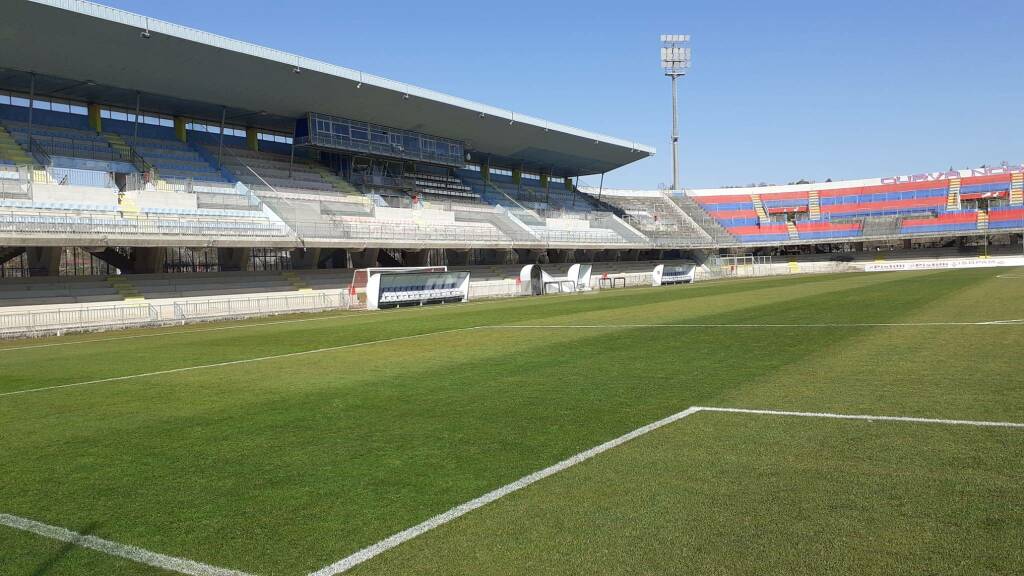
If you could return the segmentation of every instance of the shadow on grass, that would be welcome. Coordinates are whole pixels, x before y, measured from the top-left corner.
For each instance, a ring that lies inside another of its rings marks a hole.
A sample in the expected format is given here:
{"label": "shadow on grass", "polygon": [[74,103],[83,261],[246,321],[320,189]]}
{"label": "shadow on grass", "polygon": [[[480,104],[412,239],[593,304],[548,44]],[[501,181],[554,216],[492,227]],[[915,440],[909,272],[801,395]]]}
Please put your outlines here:
{"label": "shadow on grass", "polygon": [[[57,564],[73,550],[78,548],[78,544],[74,542],[67,542],[58,550],[48,558],[41,563],[31,574],[31,576],[43,576],[50,574],[55,565]],[[98,526],[98,522],[94,522],[84,527],[80,534],[84,536],[92,535]]]}

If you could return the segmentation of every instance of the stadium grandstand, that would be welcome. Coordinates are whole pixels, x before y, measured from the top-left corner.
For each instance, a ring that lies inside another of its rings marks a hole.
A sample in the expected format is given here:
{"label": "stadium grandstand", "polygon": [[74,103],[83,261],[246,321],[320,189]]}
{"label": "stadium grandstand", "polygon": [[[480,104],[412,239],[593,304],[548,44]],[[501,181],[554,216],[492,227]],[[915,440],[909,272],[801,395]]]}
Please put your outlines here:
{"label": "stadium grandstand", "polygon": [[10,5],[0,29],[0,269],[5,306],[306,291],[325,284],[315,272],[324,272],[332,289],[349,285],[355,268],[437,266],[474,270],[473,286],[490,278],[494,269],[512,270],[501,279],[511,282],[525,265],[597,264],[627,273],[634,262],[686,261],[703,264],[715,259],[924,248],[1015,245],[1024,230],[1024,168],[1009,165],[893,178],[749,188],[631,191],[582,186],[581,178],[600,175],[654,154],[654,149],[636,142],[597,134],[364,73],[83,1],[19,0]]}
{"label": "stadium grandstand", "polygon": [[[672,189],[606,189],[605,175],[656,154],[651,147],[82,0],[4,0],[0,25],[0,576],[225,576],[675,574],[1023,574],[1024,561],[1024,371],[1016,355],[1024,346],[1024,165],[1009,164],[852,180],[696,189],[680,187],[674,126]],[[288,25],[334,42],[351,31],[350,10],[369,18],[370,50],[395,48],[400,41],[460,50],[478,45],[450,6],[302,6],[264,1],[296,19]],[[808,38],[776,33],[788,12],[769,5],[752,25],[752,6],[720,8],[721,20],[760,46],[766,33],[808,51]],[[249,30],[264,16],[255,0],[199,7],[200,16]],[[662,61],[675,89],[689,62],[689,35],[663,35]],[[914,35],[819,13],[812,18],[914,45]],[[530,7],[511,5],[508,31],[519,34]],[[564,88],[576,104],[598,92],[581,82]],[[547,40],[558,10],[531,23]],[[688,8],[665,6],[652,17],[668,23]],[[728,105],[743,133],[761,128]],[[604,28],[630,38],[617,11]],[[751,116],[771,107],[748,89]],[[401,32],[412,13],[437,19]],[[989,20],[973,45],[995,43]],[[599,49],[627,53],[603,36]],[[830,51],[836,35],[816,34]],[[525,36],[509,47],[519,59]]]}

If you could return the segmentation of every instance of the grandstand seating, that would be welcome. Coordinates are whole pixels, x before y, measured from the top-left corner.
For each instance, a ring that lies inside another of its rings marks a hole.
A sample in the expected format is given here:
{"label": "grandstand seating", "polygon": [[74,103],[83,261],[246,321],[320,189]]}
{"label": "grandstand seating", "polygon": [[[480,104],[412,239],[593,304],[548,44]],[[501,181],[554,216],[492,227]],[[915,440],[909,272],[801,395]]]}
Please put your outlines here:
{"label": "grandstand seating", "polygon": [[124,299],[111,284],[101,277],[93,276],[62,276],[53,277],[6,278],[0,283],[0,307],[58,304],[112,302]]}
{"label": "grandstand seating", "polygon": [[279,272],[221,272],[214,273],[143,274],[127,276],[126,280],[147,300],[159,299],[247,294],[259,294],[275,292],[293,292],[297,290],[295,286]]}
{"label": "grandstand seating", "polygon": [[1024,228],[1024,208],[1006,206],[1008,207],[994,208],[988,211],[988,229],[1002,229],[1015,228],[1020,229]]}
{"label": "grandstand seating", "polygon": [[[288,156],[271,152],[259,151],[233,147],[225,147],[222,156],[223,165],[235,178],[258,192],[268,189],[267,185],[280,192],[312,192],[320,194],[358,194],[357,190],[336,176],[332,178],[328,170],[305,158],[297,157],[293,160]],[[205,151],[215,158],[219,152],[214,148],[207,146]]]}
{"label": "grandstand seating", "polygon": [[603,196],[605,201],[622,209],[626,221],[655,242],[663,241],[672,245],[682,243],[697,245],[713,243],[711,236],[697,225],[682,209],[660,192],[655,194],[635,195],[616,194]]}
{"label": "grandstand seating", "polygon": [[903,220],[900,232],[904,234],[912,234],[958,232],[978,229],[978,210],[963,210],[947,212],[938,216],[930,218],[908,219]]}

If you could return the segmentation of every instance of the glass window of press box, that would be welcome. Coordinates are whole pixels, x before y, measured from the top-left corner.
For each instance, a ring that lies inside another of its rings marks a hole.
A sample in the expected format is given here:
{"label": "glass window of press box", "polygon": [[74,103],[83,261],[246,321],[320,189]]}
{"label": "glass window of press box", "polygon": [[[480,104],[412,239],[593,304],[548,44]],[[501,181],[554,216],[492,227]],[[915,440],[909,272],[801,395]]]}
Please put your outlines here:
{"label": "glass window of press box", "polygon": [[461,142],[415,132],[390,128],[374,124],[319,114],[310,114],[310,144],[354,152],[361,152],[414,160],[460,166],[464,163],[464,146]]}

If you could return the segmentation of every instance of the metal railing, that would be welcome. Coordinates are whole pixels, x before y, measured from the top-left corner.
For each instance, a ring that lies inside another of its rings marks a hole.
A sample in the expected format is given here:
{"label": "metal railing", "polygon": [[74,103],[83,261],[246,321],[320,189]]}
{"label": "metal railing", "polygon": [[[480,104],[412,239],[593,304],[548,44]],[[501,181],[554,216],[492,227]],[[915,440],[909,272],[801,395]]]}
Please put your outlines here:
{"label": "metal railing", "polygon": [[12,338],[151,326],[176,325],[215,320],[256,317],[282,314],[318,312],[350,308],[351,296],[340,291],[313,294],[223,298],[156,304],[88,306],[79,308],[64,307],[53,309],[19,311],[0,313],[0,338]]}
{"label": "metal railing", "polygon": [[235,238],[278,238],[287,235],[287,231],[277,224],[238,221],[167,219],[150,218],[138,219],[80,215],[72,216],[44,216],[0,214],[0,234],[23,236],[36,234],[41,235],[67,237],[129,237],[152,236],[170,237],[179,236],[195,237],[228,236]]}

